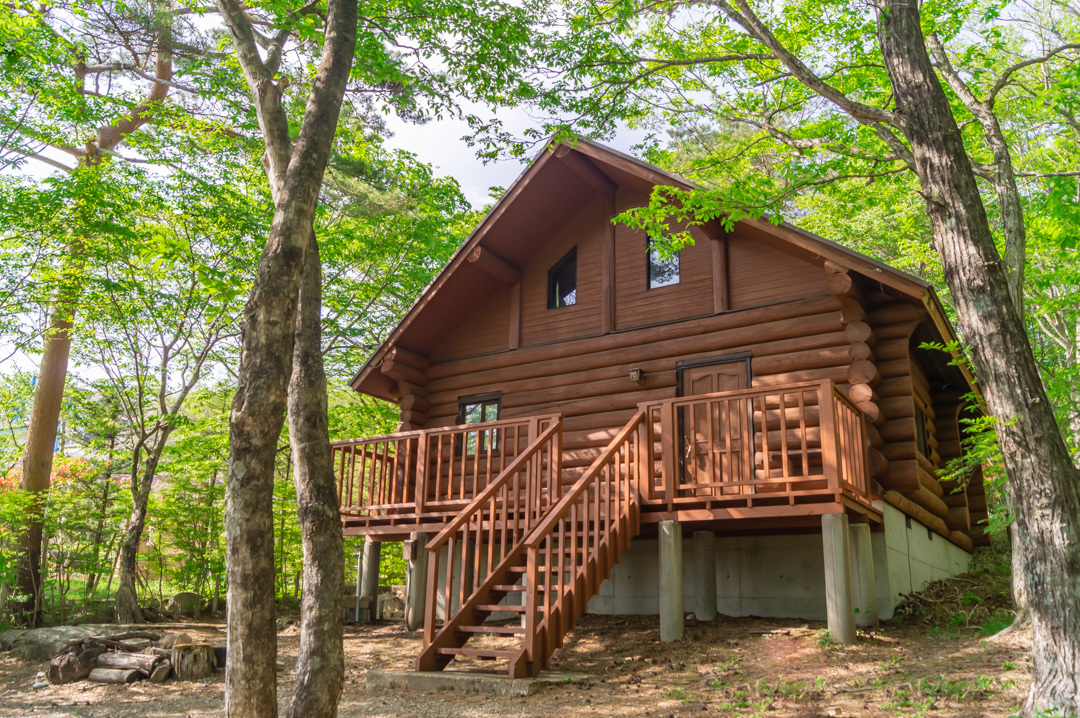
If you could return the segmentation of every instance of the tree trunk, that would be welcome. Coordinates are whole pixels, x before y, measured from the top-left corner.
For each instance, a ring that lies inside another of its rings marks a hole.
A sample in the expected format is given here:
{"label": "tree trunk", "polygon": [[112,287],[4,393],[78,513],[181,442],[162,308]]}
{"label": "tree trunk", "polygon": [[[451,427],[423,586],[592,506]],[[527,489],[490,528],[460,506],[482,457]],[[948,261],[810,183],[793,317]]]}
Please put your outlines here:
{"label": "tree trunk", "polygon": [[19,591],[27,597],[25,606],[29,613],[29,625],[36,626],[40,617],[42,577],[41,565],[44,495],[49,488],[57,430],[66,378],[75,303],[70,296],[70,288],[62,287],[52,311],[37,380],[23,456],[21,488],[36,495],[31,507],[32,513],[22,540],[23,563],[19,575]]}
{"label": "tree trunk", "polygon": [[293,369],[289,390],[289,421],[303,552],[303,583],[300,644],[293,694],[286,714],[287,718],[334,718],[343,684],[342,599],[344,586],[344,555],[336,483],[329,444],[326,382],[322,354],[321,329],[321,272],[318,246],[312,229],[300,287],[293,357]]}
{"label": "tree trunk", "polygon": [[[146,521],[149,500],[158,462],[172,430],[169,425],[159,428],[160,432],[153,446],[149,448],[138,485],[132,487],[133,499],[132,511],[120,550],[119,567],[119,583],[115,598],[116,622],[121,623],[141,623],[144,619],[137,599],[136,576],[138,551]],[[133,469],[137,471],[139,464],[138,453],[142,451],[144,444],[140,443],[136,448]]]}
{"label": "tree trunk", "polygon": [[997,420],[996,430],[1008,476],[1016,517],[1017,539],[1025,554],[1025,579],[1034,632],[1032,685],[1025,711],[1055,708],[1066,716],[1080,713],[1080,556],[1075,548],[1080,542],[1080,473],[1075,469],[1048,400],[1022,322],[1010,296],[1005,268],[997,251],[976,180],[951,108],[930,63],[921,29],[918,5],[906,0],[883,0],[879,17],[879,39],[905,137],[911,146],[937,249],[990,414]]}

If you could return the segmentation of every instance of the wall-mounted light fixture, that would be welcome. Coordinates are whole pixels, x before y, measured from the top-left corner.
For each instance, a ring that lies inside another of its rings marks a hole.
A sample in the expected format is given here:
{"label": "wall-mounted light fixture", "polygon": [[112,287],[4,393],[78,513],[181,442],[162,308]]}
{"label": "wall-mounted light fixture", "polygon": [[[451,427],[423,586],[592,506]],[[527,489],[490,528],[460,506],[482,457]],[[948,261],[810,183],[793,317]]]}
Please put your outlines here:
{"label": "wall-mounted light fixture", "polygon": [[639,368],[633,368],[629,370],[629,377],[636,385],[640,386],[644,384],[645,382],[644,372]]}

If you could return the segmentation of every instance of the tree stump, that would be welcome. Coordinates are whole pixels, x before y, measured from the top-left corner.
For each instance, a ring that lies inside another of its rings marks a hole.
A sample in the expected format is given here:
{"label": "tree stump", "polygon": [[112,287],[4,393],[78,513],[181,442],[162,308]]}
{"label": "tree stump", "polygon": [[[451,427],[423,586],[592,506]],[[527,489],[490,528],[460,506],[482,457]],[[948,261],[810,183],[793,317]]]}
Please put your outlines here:
{"label": "tree stump", "polygon": [[188,644],[177,644],[173,646],[171,661],[174,674],[178,680],[192,681],[212,676],[216,669],[216,660],[213,647],[208,644]]}

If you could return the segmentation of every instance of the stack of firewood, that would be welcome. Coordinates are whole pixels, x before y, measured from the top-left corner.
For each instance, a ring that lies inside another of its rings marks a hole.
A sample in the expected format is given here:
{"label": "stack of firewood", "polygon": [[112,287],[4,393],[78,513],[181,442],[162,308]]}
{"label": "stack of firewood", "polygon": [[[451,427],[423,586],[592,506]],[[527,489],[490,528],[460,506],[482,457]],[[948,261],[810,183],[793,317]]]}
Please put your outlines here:
{"label": "stack of firewood", "polygon": [[94,682],[124,684],[146,679],[159,684],[172,676],[179,680],[197,680],[213,675],[218,663],[214,648],[207,644],[195,643],[185,634],[160,634],[141,631],[132,631],[114,635],[71,639],[51,661],[45,675],[51,684],[61,684],[86,679]]}

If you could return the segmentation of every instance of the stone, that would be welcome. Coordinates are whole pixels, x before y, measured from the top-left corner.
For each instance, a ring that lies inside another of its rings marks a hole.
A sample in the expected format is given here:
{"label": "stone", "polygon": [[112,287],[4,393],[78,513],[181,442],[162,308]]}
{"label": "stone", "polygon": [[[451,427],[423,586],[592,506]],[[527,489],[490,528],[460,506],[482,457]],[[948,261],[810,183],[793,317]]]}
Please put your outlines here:
{"label": "stone", "polygon": [[201,609],[202,599],[199,595],[193,592],[180,592],[170,598],[165,607],[166,612],[176,615],[194,615]]}

